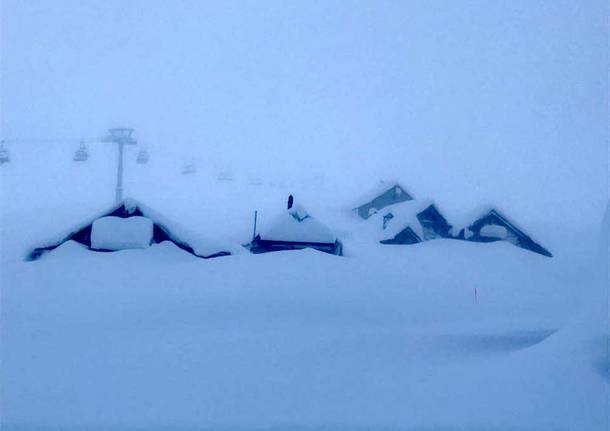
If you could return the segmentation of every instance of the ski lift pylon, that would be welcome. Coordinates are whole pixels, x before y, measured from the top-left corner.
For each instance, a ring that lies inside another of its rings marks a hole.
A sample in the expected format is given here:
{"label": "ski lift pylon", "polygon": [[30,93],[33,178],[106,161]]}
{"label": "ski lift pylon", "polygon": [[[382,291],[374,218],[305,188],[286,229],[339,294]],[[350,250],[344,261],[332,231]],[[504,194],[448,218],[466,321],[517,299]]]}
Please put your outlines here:
{"label": "ski lift pylon", "polygon": [[109,129],[109,135],[105,136],[102,140],[104,142],[114,142],[118,143],[123,144],[135,145],[137,142],[132,136],[134,129],[132,128],[116,127],[118,128],[113,128]]}

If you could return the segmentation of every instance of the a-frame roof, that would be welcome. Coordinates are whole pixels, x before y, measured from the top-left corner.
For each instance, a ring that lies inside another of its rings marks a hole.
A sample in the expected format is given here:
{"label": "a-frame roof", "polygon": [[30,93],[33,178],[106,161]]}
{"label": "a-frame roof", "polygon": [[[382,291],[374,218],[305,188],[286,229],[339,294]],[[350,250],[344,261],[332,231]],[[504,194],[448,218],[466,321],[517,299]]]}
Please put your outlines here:
{"label": "a-frame roof", "polygon": [[90,226],[97,219],[108,216],[128,217],[138,215],[146,217],[152,220],[155,226],[162,230],[169,240],[173,242],[181,248],[199,257],[205,258],[232,254],[232,248],[215,240],[208,239],[194,233],[136,200],[128,198],[119,203],[89,218],[44,241],[27,253],[26,260],[35,260],[39,258],[46,252],[52,250],[63,243],[71,239],[77,234]]}

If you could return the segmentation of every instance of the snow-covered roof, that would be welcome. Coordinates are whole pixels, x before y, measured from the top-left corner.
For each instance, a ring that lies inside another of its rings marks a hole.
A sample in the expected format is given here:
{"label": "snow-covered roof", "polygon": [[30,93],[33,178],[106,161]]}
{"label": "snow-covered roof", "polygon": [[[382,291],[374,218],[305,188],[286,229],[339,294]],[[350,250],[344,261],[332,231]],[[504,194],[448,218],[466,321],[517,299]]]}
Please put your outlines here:
{"label": "snow-covered roof", "polygon": [[481,217],[489,213],[493,208],[492,206],[488,205],[480,205],[475,208],[471,210],[465,211],[455,210],[455,209],[448,214],[449,217],[448,222],[452,227],[453,232],[457,234],[461,230],[468,227],[475,221]]}
{"label": "snow-covered roof", "polygon": [[370,202],[387,191],[396,186],[400,187],[400,188],[406,192],[411,196],[406,190],[398,181],[394,180],[381,180],[372,188],[366,193],[360,196],[352,207],[357,208]]}
{"label": "snow-covered roof", "polygon": [[453,233],[457,234],[463,229],[470,227],[476,221],[486,216],[491,212],[494,211],[510,225],[517,230],[529,236],[529,233],[506,216],[505,212],[497,207],[489,204],[485,204],[477,207],[470,211],[467,211],[454,216],[449,222],[453,227]]}
{"label": "snow-covered roof", "polygon": [[113,216],[107,216],[96,219],[92,224],[90,239],[92,249],[99,250],[109,250],[142,249],[147,248],[152,244],[154,237],[154,223],[150,218],[141,216],[136,216],[124,218]]}
{"label": "snow-covered roof", "polygon": [[171,239],[177,242],[182,242],[191,247],[196,255],[202,257],[211,256],[220,252],[227,252],[234,253],[236,249],[229,244],[198,234],[171,220],[139,202],[132,199],[126,199],[124,202],[126,208],[130,208],[132,212],[138,207],[144,216],[152,219],[154,223],[163,228]]}
{"label": "snow-covered roof", "polygon": [[143,216],[150,218],[153,222],[164,230],[170,239],[178,243],[191,247],[196,255],[202,257],[211,256],[221,252],[226,252],[233,253],[234,248],[227,244],[198,235],[164,216],[138,201],[130,198],[127,198],[122,202],[96,214],[88,219],[65,230],[32,248],[33,251],[35,248],[41,249],[55,246],[65,241],[73,234],[92,224],[96,220],[109,214],[122,207],[130,214],[139,209]]}
{"label": "snow-covered roof", "polygon": [[271,224],[269,229],[260,234],[262,240],[284,241],[295,242],[320,243],[335,243],[337,237],[330,229],[308,214],[306,210],[300,205],[295,206],[276,218]]}
{"label": "snow-covered roof", "polygon": [[[423,229],[416,216],[434,203],[431,199],[420,199],[418,200],[411,200],[388,206],[371,217],[370,222],[374,224],[379,231],[379,239],[389,239],[393,238],[407,227],[409,227],[423,240]],[[383,227],[383,218],[390,213],[394,216],[387,221],[385,230]]]}

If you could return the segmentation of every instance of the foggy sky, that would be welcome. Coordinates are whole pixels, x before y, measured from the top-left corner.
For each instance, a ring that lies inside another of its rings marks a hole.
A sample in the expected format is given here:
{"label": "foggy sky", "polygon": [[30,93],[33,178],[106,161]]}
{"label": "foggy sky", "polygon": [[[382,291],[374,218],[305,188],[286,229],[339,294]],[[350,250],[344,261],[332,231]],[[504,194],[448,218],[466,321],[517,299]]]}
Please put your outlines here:
{"label": "foggy sky", "polygon": [[155,153],[186,157],[194,155],[210,163],[239,170],[253,165],[262,171],[326,171],[329,176],[368,185],[381,177],[400,177],[407,187],[443,201],[497,202],[545,217],[600,218],[608,196],[608,7],[606,1],[303,1],[1,0],[1,138],[46,138],[71,140],[99,135],[114,124],[136,127],[139,139]]}

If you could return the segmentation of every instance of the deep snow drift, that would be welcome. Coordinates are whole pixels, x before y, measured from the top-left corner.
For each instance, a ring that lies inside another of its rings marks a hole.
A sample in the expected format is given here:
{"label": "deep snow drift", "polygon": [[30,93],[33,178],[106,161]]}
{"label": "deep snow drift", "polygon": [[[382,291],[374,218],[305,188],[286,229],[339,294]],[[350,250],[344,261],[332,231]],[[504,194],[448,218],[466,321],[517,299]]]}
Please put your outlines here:
{"label": "deep snow drift", "polygon": [[[268,182],[218,181],[212,176],[170,174],[156,185],[153,163],[137,172],[132,165],[127,185],[130,194],[198,233],[242,245],[252,238],[252,211],[258,208],[262,232],[285,207],[285,198],[290,191],[345,242],[345,258],[307,250],[251,255],[244,249],[237,255],[203,261],[166,242],[141,249],[98,254],[70,241],[34,263],[21,260],[27,248],[108,206],[112,193],[112,164],[64,165],[47,185],[23,185],[2,210],[2,324],[1,405],[3,430],[128,429],[258,429],[589,430],[608,430],[608,390],[607,245],[599,250],[597,225],[586,234],[559,226],[535,231],[556,254],[550,259],[504,243],[482,244],[440,239],[410,246],[386,246],[376,243],[375,233],[349,209],[351,197],[322,184],[294,183],[283,186]],[[4,197],[28,173],[22,165],[14,164],[1,172]]]}

